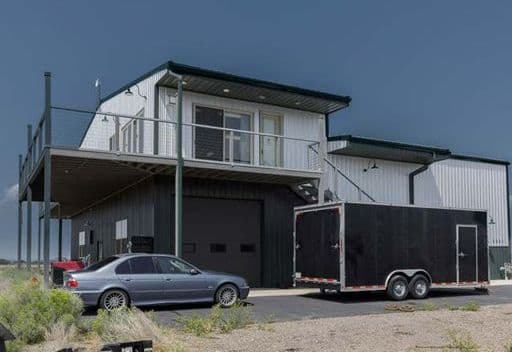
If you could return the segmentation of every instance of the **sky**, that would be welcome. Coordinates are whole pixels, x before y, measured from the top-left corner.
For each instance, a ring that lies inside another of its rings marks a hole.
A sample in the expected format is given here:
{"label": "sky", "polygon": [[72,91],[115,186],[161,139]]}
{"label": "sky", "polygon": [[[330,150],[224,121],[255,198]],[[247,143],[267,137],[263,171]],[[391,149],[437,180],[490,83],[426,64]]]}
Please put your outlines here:
{"label": "sky", "polygon": [[[352,105],[332,118],[330,135],[348,134],[449,148],[458,153],[512,160],[512,20],[512,1],[435,0],[431,1],[390,0],[386,1],[263,1],[129,1],[43,1],[5,0],[0,6],[0,117],[2,124],[0,131],[0,236],[0,257],[16,258],[18,154],[26,152],[26,124],[37,122],[43,110],[43,71],[51,71],[53,75],[53,100],[55,104],[94,109],[96,101],[95,79],[100,78],[104,94],[110,92],[169,59],[206,68],[338,94],[352,96]],[[65,250],[70,246],[66,235]]]}

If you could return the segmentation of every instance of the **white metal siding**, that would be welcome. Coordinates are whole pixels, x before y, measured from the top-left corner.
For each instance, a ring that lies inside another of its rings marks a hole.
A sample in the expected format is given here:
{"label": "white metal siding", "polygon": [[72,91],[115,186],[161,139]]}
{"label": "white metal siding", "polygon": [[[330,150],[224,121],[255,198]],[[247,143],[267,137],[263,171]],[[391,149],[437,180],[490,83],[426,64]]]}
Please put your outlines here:
{"label": "white metal siding", "polygon": [[[199,105],[237,111],[247,113],[252,116],[252,131],[260,132],[260,112],[272,113],[282,116],[283,122],[281,134],[285,136],[313,140],[319,140],[321,134],[325,138],[324,127],[324,115],[297,110],[282,108],[269,105],[242,101],[190,92],[183,92],[183,123],[193,123],[193,107]],[[283,167],[294,169],[308,169],[307,141],[294,141],[285,139],[283,147]],[[174,150],[168,146],[173,143],[174,132],[172,126],[165,130],[161,129],[159,141],[159,154],[167,155]],[[185,158],[193,158],[193,132],[191,126],[183,126],[183,150]],[[160,88],[160,117],[166,116],[166,105],[170,103],[174,96],[176,91],[170,88]],[[252,153],[253,164],[259,164],[259,137],[254,137]]]}
{"label": "white metal siding", "polygon": [[[421,164],[416,164],[375,159],[378,169],[371,169],[365,172],[363,170],[373,165],[374,159],[355,157],[333,154],[329,154],[328,158],[339,169],[354,182],[371,196],[378,202],[401,204],[408,204],[409,200],[409,174],[413,171],[421,166]],[[369,200],[364,197],[361,197],[356,188],[347,182],[330,167],[326,165],[327,180],[328,188],[336,193],[341,199],[350,201]]]}
{"label": "white metal siding", "polygon": [[[96,116],[93,120],[85,136],[81,146],[82,149],[105,150],[109,150],[109,139],[115,132],[115,124],[112,116],[107,116],[107,121],[104,121],[101,112],[116,113],[132,116],[136,115],[143,107],[145,112],[144,117],[154,118],[154,90],[156,82],[167,72],[163,70],[137,83],[142,95],[148,97],[145,99],[138,94],[138,89],[134,86],[130,87],[131,91],[134,95],[128,96],[123,92],[102,103],[99,108]],[[143,154],[153,154],[153,133],[154,129],[153,122],[149,121],[143,121]],[[120,118],[120,129],[131,120],[127,118]]]}
{"label": "white metal siding", "polygon": [[429,205],[460,208],[488,210],[488,221],[494,220],[495,224],[488,224],[488,240],[490,246],[509,246],[508,232],[507,193],[506,166],[497,164],[453,159],[448,159],[433,164],[425,171],[415,176],[415,205]]}

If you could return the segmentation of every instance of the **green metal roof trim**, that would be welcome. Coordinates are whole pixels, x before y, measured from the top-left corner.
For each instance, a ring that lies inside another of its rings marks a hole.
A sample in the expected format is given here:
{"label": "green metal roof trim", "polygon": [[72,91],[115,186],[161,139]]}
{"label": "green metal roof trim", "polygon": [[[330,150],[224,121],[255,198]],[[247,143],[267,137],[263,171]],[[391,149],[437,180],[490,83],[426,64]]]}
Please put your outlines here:
{"label": "green metal roof trim", "polygon": [[345,141],[364,144],[410,151],[433,153],[446,156],[451,159],[471,161],[505,165],[510,165],[509,161],[497,159],[466,155],[454,154],[448,149],[436,147],[412,144],[375,139],[368,138],[349,135],[328,137],[328,141]]}
{"label": "green metal roof trim", "polygon": [[[266,89],[295,94],[307,97],[316,98],[336,102],[345,106],[349,105],[351,101],[351,97],[331,94],[277,83],[220,72],[178,63],[172,61],[168,61],[141,76],[101,99],[102,103],[117,95],[150,76],[162,70],[167,69],[177,74],[193,76],[245,85],[257,88]],[[294,107],[300,110],[300,107]],[[184,89],[188,88],[185,85]]]}
{"label": "green metal roof trim", "polygon": [[444,154],[451,154],[451,150],[442,148],[425,146],[421,145],[409,144],[384,140],[373,139],[348,135],[343,135],[339,136],[328,137],[328,141],[345,141],[378,146],[411,151],[425,152],[429,153]]}

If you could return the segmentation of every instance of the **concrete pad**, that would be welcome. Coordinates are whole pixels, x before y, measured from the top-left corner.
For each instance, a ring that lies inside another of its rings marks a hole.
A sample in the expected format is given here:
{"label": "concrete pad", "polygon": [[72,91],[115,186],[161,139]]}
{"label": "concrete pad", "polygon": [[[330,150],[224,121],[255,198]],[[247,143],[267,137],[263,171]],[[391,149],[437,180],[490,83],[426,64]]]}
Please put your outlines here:
{"label": "concrete pad", "polygon": [[249,298],[260,297],[268,297],[289,296],[298,296],[313,293],[318,293],[320,289],[310,288],[292,288],[288,289],[251,289],[249,294]]}
{"label": "concrete pad", "polygon": [[512,280],[491,280],[490,282],[490,286],[499,286],[512,285]]}

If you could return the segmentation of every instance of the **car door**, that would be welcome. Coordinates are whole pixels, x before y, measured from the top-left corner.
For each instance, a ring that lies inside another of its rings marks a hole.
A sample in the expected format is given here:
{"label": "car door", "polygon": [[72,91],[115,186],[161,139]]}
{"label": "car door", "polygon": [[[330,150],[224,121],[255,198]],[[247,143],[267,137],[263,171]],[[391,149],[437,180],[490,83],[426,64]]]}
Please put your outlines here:
{"label": "car door", "polygon": [[164,276],[158,272],[152,256],[138,256],[129,259],[129,273],[122,271],[118,276],[128,290],[131,300],[136,304],[150,304],[165,301],[164,292]]}
{"label": "car door", "polygon": [[214,286],[212,281],[208,275],[204,274],[189,264],[177,258],[169,256],[156,256],[155,258],[158,268],[165,278],[164,284],[165,296],[168,301],[174,303],[194,302],[209,301],[213,299],[213,294]]}

